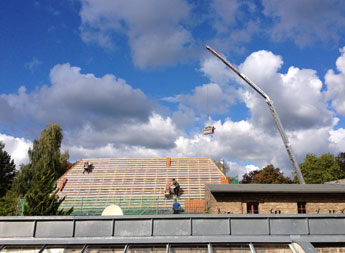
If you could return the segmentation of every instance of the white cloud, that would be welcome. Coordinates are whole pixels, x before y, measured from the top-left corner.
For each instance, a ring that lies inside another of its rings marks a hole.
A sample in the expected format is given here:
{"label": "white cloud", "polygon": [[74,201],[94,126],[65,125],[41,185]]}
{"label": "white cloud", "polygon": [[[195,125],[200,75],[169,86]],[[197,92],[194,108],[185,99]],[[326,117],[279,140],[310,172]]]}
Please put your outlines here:
{"label": "white cloud", "polygon": [[40,123],[42,125],[51,122],[59,123],[65,131],[65,145],[80,145],[88,148],[92,146],[96,148],[110,144],[136,146],[143,146],[147,148],[169,148],[174,146],[174,141],[178,131],[170,118],[164,117],[154,112],[154,105],[141,90],[134,89],[123,80],[111,75],[106,75],[100,78],[96,77],[92,74],[82,74],[80,68],[66,64],[54,66],[50,74],[51,85],[42,87],[28,93],[24,87],[20,87],[17,94],[1,94],[1,100],[13,113],[13,117],[21,124],[27,121]]}
{"label": "white cloud", "polygon": [[339,129],[330,131],[330,135],[329,140],[331,144],[330,144],[332,148],[335,152],[335,154],[342,152],[344,152],[345,148],[345,129],[343,128],[339,128]]}
{"label": "white cloud", "polygon": [[269,33],[275,40],[288,39],[292,39],[300,46],[305,46],[314,42],[317,40],[324,41],[338,41],[345,28],[345,18],[343,14],[345,10],[345,6],[342,0],[331,0],[327,1],[319,0],[315,0],[311,1],[307,0],[287,0],[283,1],[279,0],[263,0],[264,11],[263,12],[268,18],[272,18],[273,25],[272,29],[269,29]]}
{"label": "white cloud", "polygon": [[172,116],[172,119],[178,129],[185,129],[183,128],[193,125],[197,120],[198,122],[198,116],[197,118],[196,114],[193,109],[183,104],[179,104],[179,108],[178,111],[174,112]]}
{"label": "white cloud", "polygon": [[80,14],[82,20],[81,31],[82,39],[86,42],[94,41],[105,47],[116,47],[116,38],[117,34],[123,34],[128,37],[128,41],[132,51],[132,55],[134,63],[141,68],[149,67],[153,67],[166,64],[174,64],[180,61],[184,61],[190,53],[190,47],[193,40],[191,33],[184,27],[183,23],[188,17],[190,11],[190,7],[185,1],[179,0],[167,0],[129,1],[121,0],[117,1],[97,0],[81,0],[82,6]]}
{"label": "white cloud", "polygon": [[[12,116],[18,121],[23,117],[39,124],[44,124],[50,121],[61,123],[64,130],[63,148],[69,150],[72,160],[88,157],[210,157],[216,160],[223,158],[230,162],[230,175],[242,175],[251,170],[272,164],[281,169],[286,175],[290,175],[292,167],[282,141],[275,126],[269,110],[263,99],[244,83],[225,74],[230,70],[205,64],[200,68],[214,81],[197,87],[189,94],[180,94],[167,100],[178,103],[178,109],[169,116],[164,116],[157,113],[153,104],[142,91],[133,88],[124,80],[118,79],[112,75],[97,77],[92,74],[82,74],[80,68],[64,64],[53,67],[50,76],[51,84],[29,92],[24,87],[20,88],[17,94],[1,94],[0,103],[6,105],[12,112]],[[279,71],[284,61],[281,57],[267,51],[252,52],[240,66],[240,69],[270,95],[275,103],[298,161],[302,162],[306,154],[311,152],[318,155],[328,152],[337,153],[344,150],[345,131],[343,128],[335,129],[338,121],[333,112],[329,110],[327,98],[322,89],[322,83],[314,70],[290,67],[286,74]],[[236,100],[237,95],[250,111],[250,119],[237,121],[228,119],[213,122],[217,132],[212,136],[203,136],[200,127],[200,118],[202,113],[208,110],[205,105],[207,97],[212,114],[226,113]],[[337,62],[337,69],[343,74],[342,55]],[[332,86],[332,81],[328,72],[327,85]],[[189,134],[183,133],[181,128],[188,127]],[[15,138],[8,136],[10,143],[14,143]],[[230,81],[241,83],[229,85]],[[220,75],[219,84],[215,81]],[[4,116],[0,120],[7,121]]]}
{"label": "white cloud", "polygon": [[328,70],[327,74],[325,76],[325,82],[327,86],[327,96],[331,101],[332,107],[334,107],[338,114],[345,115],[345,48],[344,46],[341,50],[340,48],[341,56],[337,59],[336,64],[337,69],[339,72],[339,74],[336,74],[332,69]]}
{"label": "white cloud", "polygon": [[[201,156],[211,157],[218,160],[224,157],[241,162],[254,161],[262,166],[270,162],[276,150],[276,146],[281,144],[279,138],[266,134],[261,130],[257,128],[254,128],[252,124],[246,121],[234,122],[228,119],[223,124],[219,121],[215,122],[216,132],[214,136],[205,136],[200,133],[202,132],[196,133],[189,137],[179,137],[176,141],[176,147],[172,152],[179,155],[182,154],[188,157]],[[266,144],[270,142],[270,146]]]}
{"label": "white cloud", "polygon": [[68,150],[72,160],[77,160],[83,158],[105,158],[114,157],[127,158],[132,157],[137,158],[141,158],[161,157],[162,152],[161,150],[149,149],[144,147],[132,146],[119,146],[117,147],[113,144],[107,144],[100,147],[91,147],[89,148],[81,146],[74,146],[76,145],[68,146],[63,146],[63,148]]}
{"label": "white cloud", "polygon": [[231,177],[238,176],[239,181],[240,180],[242,180],[242,176],[246,173],[250,172],[251,171],[263,169],[259,167],[252,164],[242,165],[236,162],[232,161],[228,161],[227,163],[229,167],[229,172],[226,174],[229,176],[233,176]]}
{"label": "white cloud", "polygon": [[212,0],[210,6],[209,20],[216,32],[216,36],[212,38],[212,40],[208,42],[216,48],[224,50],[226,52],[234,52],[237,54],[243,54],[246,50],[245,43],[250,42],[255,34],[264,34],[266,24],[263,20],[261,12],[260,14],[261,7],[259,2],[234,0]]}
{"label": "white cloud", "polygon": [[66,138],[68,138],[68,144],[73,145],[79,145],[88,148],[94,147],[96,148],[101,147],[107,144],[114,144],[114,147],[123,146],[138,146],[150,149],[167,149],[173,147],[176,136],[180,134],[173,123],[170,118],[164,118],[160,115],[153,113],[148,122],[132,122],[124,124],[115,124],[99,131],[92,126],[87,124],[77,131],[75,129],[65,134]]}
{"label": "white cloud", "polygon": [[[283,62],[280,56],[276,56],[270,52],[262,50],[251,54],[240,66],[241,71],[259,86],[263,90],[265,91],[274,102],[277,110],[284,126],[288,130],[323,127],[333,125],[333,113],[327,109],[327,100],[322,90],[322,83],[314,70],[306,69],[301,69],[291,66],[286,74],[278,72]],[[252,120],[254,124],[267,129],[275,128],[275,124],[269,110],[267,105],[262,97],[246,84],[242,83],[245,87],[241,92],[247,107],[251,110]]]}
{"label": "white cloud", "polygon": [[[128,138],[128,132],[124,129],[124,139],[117,144],[114,140],[111,145],[85,146],[88,152],[94,149],[97,154],[114,154],[118,157],[123,156],[140,157],[161,156],[184,157],[206,156],[218,160],[226,157],[234,171],[230,170],[229,175],[241,175],[254,169],[261,168],[269,164],[273,164],[281,169],[285,175],[290,176],[292,171],[292,166],[282,141],[274,124],[269,109],[262,98],[242,82],[240,86],[236,85],[237,90],[231,85],[232,89],[225,83],[236,79],[228,78],[221,79],[222,84],[212,83],[196,87],[190,95],[181,94],[176,96],[170,101],[179,102],[177,111],[173,113],[173,122],[169,116],[165,118],[159,115],[151,116],[148,122],[133,126],[127,125],[130,132],[139,134]],[[267,51],[259,51],[252,54],[240,65],[240,69],[251,79],[267,92],[274,101],[285,127],[289,139],[298,161],[302,162],[306,153],[314,153],[318,155],[329,152],[336,154],[342,150],[345,133],[343,129],[333,130],[339,121],[328,108],[327,98],[322,90],[322,83],[314,70],[290,67],[287,73],[279,73],[283,62],[283,58]],[[228,109],[234,101],[234,96],[238,94],[250,111],[251,118],[237,122],[227,119],[223,122],[219,121],[213,122],[216,128],[216,133],[212,136],[204,136],[198,128],[191,130],[189,135],[183,134],[177,130],[176,125],[183,127],[191,123],[199,122],[200,111],[206,110],[204,106],[205,89],[211,89],[212,97],[210,106],[217,108],[216,113],[224,110],[215,102],[219,101]],[[203,68],[210,78],[216,74],[221,76],[226,69],[215,69],[213,73],[211,68]],[[131,139],[140,139],[142,144],[132,143]],[[161,143],[155,144],[156,139],[168,140]],[[141,138],[140,129],[148,138]],[[156,130],[158,138],[152,139]],[[158,135],[163,128],[162,137]],[[115,133],[113,137],[107,137],[118,139]],[[91,136],[92,131],[84,136]],[[111,136],[109,132],[103,136]],[[175,124],[175,119],[180,122]],[[227,97],[231,92],[232,96]]]}
{"label": "white cloud", "polygon": [[4,150],[9,153],[9,154],[14,161],[16,165],[17,169],[19,169],[19,165],[27,163],[29,161],[28,152],[29,148],[32,147],[32,142],[23,138],[18,138],[0,133],[0,141],[2,141],[5,145],[5,146]]}
{"label": "white cloud", "polygon": [[242,53],[246,51],[245,43],[252,41],[253,37],[257,35],[271,37],[275,43],[284,40],[291,40],[300,47],[307,46],[319,41],[331,44],[338,43],[344,34],[345,22],[345,18],[343,14],[345,10],[345,6],[342,0],[332,0],[328,1],[318,0],[273,0],[251,1],[227,0],[213,0],[210,6],[209,21],[217,33],[211,44],[227,51]]}
{"label": "white cloud", "polygon": [[71,66],[67,63],[62,65],[56,65],[51,71],[50,75],[51,85],[49,86],[45,85],[31,92],[27,92],[25,87],[21,87],[16,94],[1,95],[2,97],[15,112],[18,117],[26,115],[40,122],[46,122],[53,121],[58,122],[66,126],[82,126],[88,122],[99,129],[108,125],[117,122],[121,123],[131,121],[147,121],[151,111],[151,104],[141,90],[134,89],[123,80],[119,79],[112,75],[106,75],[101,78],[96,77],[92,74],[80,74],[80,68]]}
{"label": "white cloud", "polygon": [[199,86],[195,87],[191,95],[180,95],[180,102],[187,105],[191,106],[192,108],[196,108],[199,113],[204,114],[222,114],[226,112],[231,104],[235,103],[234,89],[230,87],[226,87],[222,88],[219,84],[211,83],[209,84],[204,84],[203,86]]}
{"label": "white cloud", "polygon": [[33,60],[24,64],[25,68],[31,71],[31,72],[35,72],[33,71],[35,70],[39,67],[37,66],[40,66],[42,63],[43,62],[34,57]]}
{"label": "white cloud", "polygon": [[[322,83],[314,70],[290,67],[287,73],[280,73],[279,71],[283,63],[282,58],[270,52],[262,50],[251,54],[240,66],[241,71],[258,84],[275,101],[275,105],[282,120],[286,131],[299,162],[303,161],[306,153],[314,153],[318,155],[329,152],[337,153],[341,151],[342,131],[334,132],[334,128],[337,124],[338,120],[332,111],[328,110],[328,101],[322,89]],[[224,123],[216,122],[216,134],[212,137],[204,136],[197,134],[177,139],[175,153],[190,156],[210,156],[216,159],[228,157],[230,161],[237,160],[239,164],[250,163],[261,168],[269,164],[273,164],[281,169],[287,175],[291,175],[291,164],[288,156],[269,109],[263,98],[241,80],[236,79],[243,86],[233,92],[234,96],[240,94],[242,100],[249,109],[251,117],[247,121],[234,122],[228,119]],[[232,77],[228,76],[229,70],[202,63],[202,71],[213,80],[218,77],[218,81],[222,83],[221,89],[227,87],[225,83],[231,81]],[[243,165],[234,166],[236,171],[247,172]],[[199,101],[189,100],[191,104],[197,105]],[[179,95],[179,99],[182,103],[183,95]],[[195,90],[192,97],[199,93]]]}
{"label": "white cloud", "polygon": [[228,26],[233,26],[236,22],[236,14],[239,8],[240,4],[237,0],[215,0],[212,2],[212,6],[214,10],[218,16],[218,18],[214,24],[213,24],[219,33],[226,32],[228,31]]}
{"label": "white cloud", "polygon": [[232,79],[234,79],[235,75],[231,70],[229,70],[227,66],[222,62],[218,59],[212,55],[211,57],[206,58],[201,61],[201,64],[200,71],[206,76],[213,82],[221,84],[226,84]]}

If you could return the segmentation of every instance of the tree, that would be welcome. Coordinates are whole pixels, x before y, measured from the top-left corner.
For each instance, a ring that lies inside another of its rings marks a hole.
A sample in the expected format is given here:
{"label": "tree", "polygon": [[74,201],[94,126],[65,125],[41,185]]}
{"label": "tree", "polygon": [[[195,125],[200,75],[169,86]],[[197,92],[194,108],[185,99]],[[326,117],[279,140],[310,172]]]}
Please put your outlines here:
{"label": "tree", "polygon": [[26,165],[22,165],[20,170],[15,179],[13,186],[18,195],[22,197],[37,183],[38,176],[42,170],[47,170],[51,171],[54,178],[56,180],[62,175],[66,172],[68,165],[67,158],[68,160],[68,152],[61,154],[60,150],[63,137],[62,131],[61,127],[57,124],[53,124],[49,123],[42,132],[39,140],[35,139],[33,142],[33,147],[29,149],[28,153],[30,162]]}
{"label": "tree", "polygon": [[56,180],[65,173],[67,160],[69,156],[67,151],[62,155],[60,151],[63,136],[61,127],[57,124],[53,124],[49,123],[41,133],[40,139],[39,141],[35,140],[34,142],[33,149],[29,149],[29,155],[32,165],[35,170],[44,170],[49,169],[52,173]]}
{"label": "tree", "polygon": [[304,162],[300,164],[301,171],[305,180],[306,184],[320,184],[334,180],[340,179],[345,177],[344,173],[341,169],[339,164],[333,154],[328,153],[322,155],[319,157],[313,154],[307,154]]}
{"label": "tree", "polygon": [[338,154],[336,158],[336,160],[339,165],[341,170],[345,173],[345,152],[342,152]]}
{"label": "tree", "polygon": [[30,162],[26,165],[22,165],[20,171],[14,181],[13,188],[19,197],[25,197],[24,212],[25,215],[54,215],[69,214],[72,210],[65,212],[57,209],[65,199],[58,199],[56,195],[56,181],[66,170],[69,164],[67,161],[68,157],[68,152],[61,154],[60,149],[63,136],[61,127],[57,124],[51,124],[51,123],[45,127],[41,133],[39,140],[35,139],[33,143],[33,147],[29,149],[28,153]]}
{"label": "tree", "polygon": [[19,197],[24,197],[24,196],[29,190],[32,186],[32,181],[34,172],[32,167],[31,164],[23,165],[23,163],[20,167],[19,173],[18,171],[15,178],[13,182],[12,189],[16,192]]}
{"label": "tree", "polygon": [[251,182],[253,184],[291,184],[292,182],[291,178],[287,177],[285,177],[279,168],[274,168],[274,166],[273,165],[269,165],[267,166],[261,170],[256,174]]}
{"label": "tree", "polygon": [[0,198],[4,196],[11,186],[16,173],[15,166],[13,159],[11,161],[11,157],[4,149],[5,145],[0,140]]}
{"label": "tree", "polygon": [[73,211],[73,207],[67,211],[59,210],[61,204],[66,198],[58,199],[56,195],[58,191],[56,187],[56,182],[53,171],[46,169],[39,172],[39,177],[35,179],[36,183],[29,191],[25,196],[26,202],[24,205],[24,215],[28,215],[32,216],[39,215],[69,215]]}
{"label": "tree", "polygon": [[11,190],[7,191],[6,195],[0,199],[0,216],[6,216],[10,215],[12,216],[16,215],[17,209],[18,198],[18,194],[12,189],[9,189]]}
{"label": "tree", "polygon": [[256,175],[261,171],[259,170],[254,170],[248,173],[246,173],[243,175],[243,179],[239,182],[243,184],[248,184],[252,183],[252,181]]}

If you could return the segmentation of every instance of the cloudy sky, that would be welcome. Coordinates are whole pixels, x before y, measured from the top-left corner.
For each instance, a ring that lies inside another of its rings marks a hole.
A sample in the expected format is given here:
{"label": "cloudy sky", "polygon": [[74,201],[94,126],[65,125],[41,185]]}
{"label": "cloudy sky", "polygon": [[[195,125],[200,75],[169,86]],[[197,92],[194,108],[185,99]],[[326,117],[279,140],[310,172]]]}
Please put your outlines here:
{"label": "cloudy sky", "polygon": [[[56,122],[62,126],[64,134],[63,149],[68,150],[72,162],[82,158],[112,157],[210,157],[215,160],[225,159],[230,167],[229,175],[234,176],[271,164],[283,170],[286,175],[291,175],[292,167],[270,112],[264,100],[204,48],[208,44],[219,52],[266,92],[274,102],[298,161],[303,162],[306,153],[320,154],[330,152],[336,155],[345,151],[345,2],[341,0],[262,0],[252,1],[230,0],[193,1],[181,0],[14,0],[0,2],[0,137],[17,165],[28,162],[27,151],[47,123]],[[217,130],[213,136],[202,136],[201,128],[208,124],[208,114]]]}

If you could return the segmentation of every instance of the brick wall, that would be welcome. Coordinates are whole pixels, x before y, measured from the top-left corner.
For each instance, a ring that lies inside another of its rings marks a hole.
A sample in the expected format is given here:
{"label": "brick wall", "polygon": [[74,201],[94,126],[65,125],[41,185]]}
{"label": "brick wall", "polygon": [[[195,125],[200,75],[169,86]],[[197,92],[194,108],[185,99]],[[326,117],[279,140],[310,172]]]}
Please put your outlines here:
{"label": "brick wall", "polygon": [[206,187],[205,194],[206,209],[211,213],[247,214],[247,202],[255,202],[259,203],[259,214],[298,214],[297,206],[297,202],[306,202],[306,214],[345,213],[345,198],[344,194],[294,194],[272,193],[211,193]]}

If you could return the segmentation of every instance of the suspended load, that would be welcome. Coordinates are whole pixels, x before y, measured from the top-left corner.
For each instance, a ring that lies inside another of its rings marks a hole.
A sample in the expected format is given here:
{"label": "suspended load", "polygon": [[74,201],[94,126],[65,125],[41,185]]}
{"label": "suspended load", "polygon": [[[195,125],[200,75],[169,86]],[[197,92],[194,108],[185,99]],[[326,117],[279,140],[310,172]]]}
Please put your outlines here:
{"label": "suspended load", "polygon": [[[209,114],[207,115],[208,117],[208,121],[207,126],[202,129],[203,134],[206,135],[214,134],[215,128],[214,126],[211,126],[211,118]],[[208,85],[206,85],[206,107],[208,111]]]}
{"label": "suspended load", "polygon": [[215,128],[214,126],[206,126],[206,127],[202,129],[204,135],[214,134]]}

